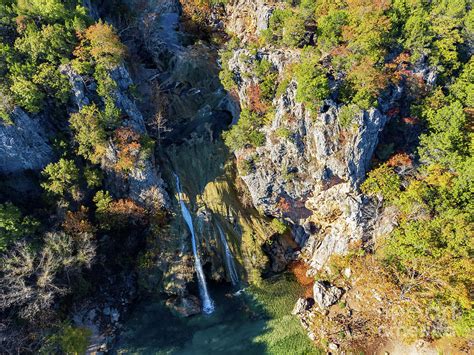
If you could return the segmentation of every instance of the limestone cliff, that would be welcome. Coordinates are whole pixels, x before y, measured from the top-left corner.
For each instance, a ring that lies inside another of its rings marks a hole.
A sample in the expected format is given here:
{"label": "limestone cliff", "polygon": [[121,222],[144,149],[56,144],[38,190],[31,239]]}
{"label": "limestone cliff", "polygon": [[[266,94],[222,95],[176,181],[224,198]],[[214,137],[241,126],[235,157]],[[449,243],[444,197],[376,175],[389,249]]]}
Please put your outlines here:
{"label": "limestone cliff", "polygon": [[[400,96],[402,88],[392,87],[380,100],[378,108],[354,111],[350,125],[343,125],[340,116],[341,108],[331,99],[326,100],[317,112],[311,112],[296,100],[298,81],[294,78],[286,78],[288,85],[275,98],[271,104],[271,109],[274,113],[261,130],[265,136],[265,144],[255,149],[243,149],[236,152],[237,160],[248,168],[239,172],[250,192],[254,205],[266,215],[283,218],[292,226],[294,237],[302,249],[302,256],[315,271],[321,268],[332,254],[346,252],[352,242],[369,240],[372,221],[370,217],[374,211],[367,198],[360,194],[358,187],[365,177],[371,159],[379,140],[379,136],[389,119],[387,111]],[[266,29],[271,7],[259,3],[238,1],[227,7],[229,15],[227,28],[241,39],[241,45],[235,48],[227,65],[237,84],[236,92],[241,106],[248,107],[252,105],[249,88],[258,83],[254,70],[260,61],[268,61],[277,73],[278,80],[282,81],[287,68],[300,60],[299,50],[267,47],[252,51],[246,49],[244,44],[252,39],[253,31],[239,31],[245,22],[255,29]]]}

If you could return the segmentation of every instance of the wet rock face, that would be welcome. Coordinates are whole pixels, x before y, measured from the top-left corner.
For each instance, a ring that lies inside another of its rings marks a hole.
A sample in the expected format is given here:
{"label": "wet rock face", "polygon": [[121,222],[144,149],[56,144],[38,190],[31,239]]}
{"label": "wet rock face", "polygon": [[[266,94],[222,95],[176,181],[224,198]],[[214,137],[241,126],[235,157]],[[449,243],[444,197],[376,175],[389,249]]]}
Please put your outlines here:
{"label": "wet rock face", "polygon": [[44,121],[41,117],[32,118],[22,110],[20,108],[16,108],[11,116],[13,124],[6,124],[0,121],[0,174],[17,174],[27,170],[40,170],[53,160],[54,156],[53,150],[50,141],[51,132],[46,132]]}
{"label": "wet rock face", "polygon": [[166,305],[176,314],[181,317],[189,317],[193,315],[200,314],[201,312],[201,303],[198,297],[193,295],[189,295],[185,297],[172,298],[167,300]]}

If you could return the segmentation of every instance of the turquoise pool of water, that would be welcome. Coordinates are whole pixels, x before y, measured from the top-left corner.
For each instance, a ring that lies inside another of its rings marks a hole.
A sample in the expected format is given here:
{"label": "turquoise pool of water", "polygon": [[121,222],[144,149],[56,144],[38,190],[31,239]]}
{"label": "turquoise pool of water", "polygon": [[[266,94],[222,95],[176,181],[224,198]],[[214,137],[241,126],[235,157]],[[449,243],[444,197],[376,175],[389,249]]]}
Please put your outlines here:
{"label": "turquoise pool of water", "polygon": [[249,354],[319,354],[318,350],[310,342],[298,321],[290,312],[301,291],[300,287],[294,280],[292,275],[286,274],[263,282],[261,286],[248,288],[239,295],[235,295],[235,288],[219,285],[210,285],[210,291],[216,306],[215,312],[209,315],[199,315],[187,318],[177,318],[166,308],[161,300],[143,302],[136,307],[125,324],[116,349],[117,353],[131,354]]}

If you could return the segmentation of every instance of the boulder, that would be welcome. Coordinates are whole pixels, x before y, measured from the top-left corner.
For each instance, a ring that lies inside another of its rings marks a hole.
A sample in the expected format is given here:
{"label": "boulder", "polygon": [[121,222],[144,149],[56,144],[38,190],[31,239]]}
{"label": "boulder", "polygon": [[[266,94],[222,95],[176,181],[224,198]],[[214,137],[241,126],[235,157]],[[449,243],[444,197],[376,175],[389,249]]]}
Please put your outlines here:
{"label": "boulder", "polygon": [[313,289],[313,296],[315,301],[318,305],[320,309],[324,309],[329,307],[338,302],[342,296],[344,292],[344,290],[335,286],[330,285],[330,284],[318,281],[314,284]]}
{"label": "boulder", "polygon": [[181,317],[187,317],[201,313],[201,303],[198,297],[193,295],[189,295],[184,297],[171,298],[166,301],[166,305],[176,314]]}
{"label": "boulder", "polygon": [[293,315],[299,315],[304,313],[305,312],[310,310],[314,304],[315,303],[314,299],[300,297],[294,307],[291,313]]}

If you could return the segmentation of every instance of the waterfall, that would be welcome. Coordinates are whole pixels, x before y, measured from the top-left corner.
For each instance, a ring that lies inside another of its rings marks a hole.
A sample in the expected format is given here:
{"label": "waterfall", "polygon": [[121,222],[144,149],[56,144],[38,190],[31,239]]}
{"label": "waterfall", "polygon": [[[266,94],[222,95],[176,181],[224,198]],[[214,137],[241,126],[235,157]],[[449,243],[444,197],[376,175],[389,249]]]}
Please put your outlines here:
{"label": "waterfall", "polygon": [[220,225],[218,223],[217,226],[220,235],[221,241],[224,247],[225,255],[225,260],[229,276],[230,276],[231,281],[234,286],[238,284],[239,282],[238,273],[237,273],[235,265],[233,256],[228,245],[226,238],[222,229]]}
{"label": "waterfall", "polygon": [[212,300],[209,295],[200,257],[197,248],[197,243],[194,229],[191,215],[184,202],[182,198],[182,194],[180,182],[178,175],[174,173],[176,181],[178,196],[180,204],[183,217],[190,231],[192,238],[192,245],[195,262],[195,268],[197,273],[199,289],[201,298],[203,303],[203,312],[207,314],[211,314],[214,310],[214,304]]}

